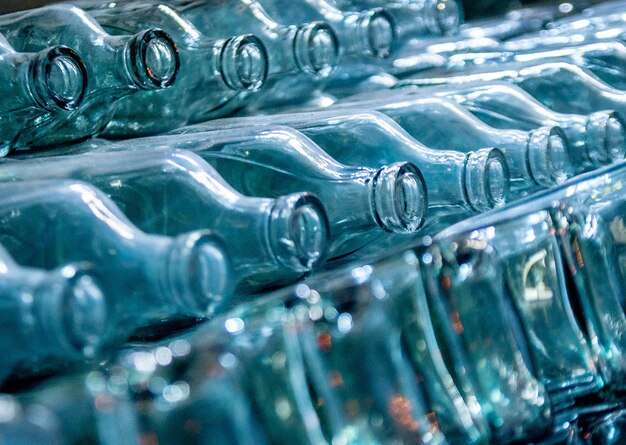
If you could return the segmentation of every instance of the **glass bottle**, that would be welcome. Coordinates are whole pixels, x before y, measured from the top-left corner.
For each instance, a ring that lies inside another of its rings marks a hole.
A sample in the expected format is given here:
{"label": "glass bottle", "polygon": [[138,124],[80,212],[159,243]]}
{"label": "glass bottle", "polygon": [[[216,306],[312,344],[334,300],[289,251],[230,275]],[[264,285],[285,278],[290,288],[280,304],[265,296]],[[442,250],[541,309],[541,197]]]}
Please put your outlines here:
{"label": "glass bottle", "polygon": [[[558,126],[562,128],[572,149],[570,155],[573,166],[580,172],[622,160],[626,153],[626,125],[621,115],[613,111],[600,111],[587,115],[566,114],[554,112],[543,105],[519,87],[505,82],[488,82],[455,87],[433,88],[431,92],[454,100],[490,126],[497,128],[530,131],[540,126]],[[415,95],[425,95],[428,91],[414,91]],[[410,96],[413,91],[407,90],[406,94]]]}
{"label": "glass bottle", "polygon": [[104,31],[93,18],[80,9],[69,5],[52,5],[46,7],[4,15],[0,19],[0,31],[18,51],[39,51],[54,44],[64,44],[75,49],[85,60],[89,81],[83,104],[71,112],[49,122],[41,130],[34,145],[43,146],[80,140],[101,132],[111,120],[117,100],[143,90],[156,90],[170,87],[175,81],[180,65],[177,47],[168,34],[155,28],[145,30],[134,35],[112,36]]}
{"label": "glass bottle", "polygon": [[[514,315],[504,282],[504,270],[497,264],[495,250],[486,242],[472,242],[470,238],[458,237],[439,241],[430,247],[418,250],[420,269],[424,282],[430,313],[443,359],[457,386],[467,400],[475,397],[485,413],[494,441],[527,441],[543,436],[551,425],[550,404],[545,388],[536,378],[533,364],[528,353],[529,346],[519,321]],[[466,381],[475,382],[475,393],[467,391]]]}
{"label": "glass bottle", "polygon": [[8,162],[0,165],[0,181],[44,179],[75,179],[89,182],[108,195],[121,209],[131,222],[144,232],[168,236],[176,236],[193,230],[206,229],[226,240],[225,252],[230,261],[232,283],[237,286],[237,292],[257,291],[269,285],[275,286],[294,280],[319,265],[325,258],[328,233],[328,224],[324,208],[316,197],[305,193],[298,193],[273,199],[245,197],[227,184],[211,166],[193,153],[167,150],[141,151],[122,151],[114,153],[94,153]]}
{"label": "glass bottle", "polygon": [[[502,151],[509,167],[511,182],[511,199],[515,199],[531,191],[561,183],[573,174],[570,158],[570,148],[560,127],[543,127],[527,132],[515,130],[501,130],[488,126],[458,104],[444,98],[420,97],[412,97],[408,100],[362,100],[346,103],[346,107],[365,107],[381,112],[396,121],[410,135],[428,147],[439,150],[457,150],[466,152],[487,147],[496,147]],[[444,139],[440,134],[447,134]]]}
{"label": "glass bottle", "polygon": [[138,328],[154,325],[155,333],[160,323],[181,321],[209,314],[226,299],[230,290],[229,269],[220,241],[205,231],[198,231],[172,238],[145,234],[132,225],[120,211],[102,192],[81,181],[31,181],[0,184],[4,198],[0,203],[3,224],[0,230],[0,241],[20,265],[50,269],[73,261],[87,261],[93,264],[104,293],[111,299],[112,315],[116,322],[113,327],[112,337],[122,341]]}
{"label": "glass bottle", "polygon": [[588,70],[566,62],[552,62],[529,66],[522,64],[507,64],[496,67],[488,67],[484,70],[471,70],[462,76],[449,76],[406,80],[399,83],[398,88],[447,84],[455,85],[477,81],[491,81],[502,80],[515,84],[530,94],[545,106],[555,111],[563,113],[586,114],[604,110],[614,110],[625,116],[626,109],[623,91],[609,86]]}
{"label": "glass bottle", "polygon": [[107,297],[100,289],[97,279],[92,276],[87,265],[66,265],[52,271],[23,267],[16,264],[7,251],[0,247],[0,295],[2,308],[0,315],[4,328],[2,338],[3,354],[0,384],[12,374],[24,378],[39,374],[47,374],[63,368],[100,357],[105,347],[109,345],[107,334],[110,323],[114,323],[109,310]]}
{"label": "glass bottle", "polygon": [[277,198],[284,195],[304,191],[312,193],[318,197],[326,210],[329,222],[329,257],[333,259],[346,255],[383,236],[385,232],[413,233],[423,225],[428,206],[427,189],[421,173],[415,165],[406,162],[390,164],[378,169],[346,166],[327,154],[308,138],[291,128],[277,126],[267,130],[256,128],[237,128],[208,132],[198,132],[194,127],[178,130],[172,135],[101,144],[100,150],[145,150],[182,148],[195,153],[210,163],[233,188],[247,196],[265,196]]}
{"label": "glass bottle", "polygon": [[179,130],[179,132],[212,131],[224,128],[243,128],[257,126],[265,128],[277,125],[288,125],[309,137],[327,153],[342,163],[376,168],[395,162],[413,162],[420,170],[427,185],[429,205],[426,226],[436,225],[438,218],[484,211],[503,205],[507,201],[509,185],[508,164],[498,149],[485,149],[467,153],[462,153],[451,150],[433,150],[419,143],[390,118],[377,112],[337,109],[314,112],[235,118],[231,118],[226,121],[213,121]]}
{"label": "glass bottle", "polygon": [[4,99],[0,105],[0,156],[4,156],[12,150],[25,150],[35,143],[41,130],[50,120],[66,118],[68,112],[78,107],[83,99],[87,85],[87,73],[83,60],[70,48],[63,46],[55,46],[32,53],[17,52],[4,37],[0,35],[0,93]]}
{"label": "glass bottle", "polygon": [[114,35],[129,35],[151,27],[157,27],[170,35],[176,42],[181,62],[181,67],[175,83],[165,91],[146,91],[121,99],[111,122],[104,133],[109,137],[133,136],[167,131],[190,122],[204,121],[210,118],[227,114],[240,105],[250,93],[259,90],[266,82],[268,67],[267,52],[262,42],[254,34],[235,35],[247,30],[243,28],[236,33],[220,35],[218,39],[209,37],[199,30],[185,17],[174,8],[164,3],[154,2],[104,2],[97,0],[83,0],[73,3],[88,11],[106,31]]}

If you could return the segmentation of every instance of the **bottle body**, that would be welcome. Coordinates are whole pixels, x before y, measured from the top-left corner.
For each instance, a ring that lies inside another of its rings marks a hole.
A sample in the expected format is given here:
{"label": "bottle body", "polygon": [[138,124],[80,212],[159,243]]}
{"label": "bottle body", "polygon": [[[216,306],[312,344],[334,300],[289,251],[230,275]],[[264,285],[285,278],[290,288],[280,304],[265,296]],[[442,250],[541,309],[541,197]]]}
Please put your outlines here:
{"label": "bottle body", "polygon": [[257,291],[268,285],[276,286],[296,279],[321,263],[325,257],[327,237],[327,222],[324,209],[315,196],[304,194],[295,194],[274,199],[246,197],[232,189],[215,170],[194,154],[179,151],[150,150],[142,151],[90,154],[26,160],[0,165],[0,177],[5,181],[44,179],[75,179],[89,182],[108,195],[139,229],[147,233],[169,236],[177,236],[195,230],[206,229],[226,240],[225,249],[232,271],[232,282],[236,284],[238,292]]}

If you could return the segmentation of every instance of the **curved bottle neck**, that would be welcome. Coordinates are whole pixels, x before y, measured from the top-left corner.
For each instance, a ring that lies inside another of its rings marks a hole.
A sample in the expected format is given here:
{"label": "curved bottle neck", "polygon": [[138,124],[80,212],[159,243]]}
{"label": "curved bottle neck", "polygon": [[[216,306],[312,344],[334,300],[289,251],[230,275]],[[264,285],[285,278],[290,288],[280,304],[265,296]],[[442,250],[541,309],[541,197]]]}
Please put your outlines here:
{"label": "curved bottle neck", "polygon": [[343,18],[338,29],[340,42],[345,55],[362,56],[382,59],[389,57],[392,53],[397,42],[396,27],[395,23],[389,12],[381,8],[376,9],[366,10],[357,13],[343,13]]}

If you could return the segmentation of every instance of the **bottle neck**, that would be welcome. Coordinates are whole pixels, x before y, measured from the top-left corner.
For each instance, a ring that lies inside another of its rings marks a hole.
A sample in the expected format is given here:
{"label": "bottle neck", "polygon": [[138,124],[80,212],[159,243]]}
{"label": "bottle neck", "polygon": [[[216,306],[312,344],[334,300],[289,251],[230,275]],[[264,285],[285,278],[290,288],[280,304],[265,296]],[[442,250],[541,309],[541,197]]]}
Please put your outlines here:
{"label": "bottle neck", "polygon": [[366,10],[359,13],[345,13],[344,18],[341,24],[340,43],[344,50],[345,55],[363,56],[383,59],[390,56],[396,43],[396,28],[392,17],[386,10],[380,8],[376,9]]}
{"label": "bottle neck", "polygon": [[526,150],[527,158],[530,174],[537,185],[547,187],[562,183],[574,174],[569,159],[569,154],[570,148],[567,142],[564,134],[560,127],[542,127],[528,133]]}
{"label": "bottle neck", "polygon": [[510,183],[510,177],[508,164],[503,153],[499,149],[481,149],[467,154],[464,175],[465,192],[469,206],[476,211],[481,212],[490,210],[494,208],[503,206],[507,202],[509,193]]}
{"label": "bottle neck", "polygon": [[619,113],[612,111],[600,111],[588,115],[585,125],[585,145],[587,157],[593,166],[600,166],[615,163],[623,160],[626,154],[626,124]]}
{"label": "bottle neck", "polygon": [[158,90],[170,87],[175,82],[180,66],[180,61],[178,49],[175,43],[168,34],[161,30],[153,28],[128,37],[121,37],[111,38],[119,57],[122,61],[122,66],[129,86],[145,90]]}
{"label": "bottle neck", "polygon": [[254,35],[248,34],[234,37],[225,41],[219,53],[218,60],[219,71],[224,82],[230,89],[237,91],[246,91],[251,92],[259,90],[265,83],[267,79],[269,62],[267,50],[262,42]]}
{"label": "bottle neck", "polygon": [[293,54],[296,65],[300,71],[312,76],[321,78],[328,76],[336,69],[339,57],[339,42],[335,33],[331,27],[324,22],[313,22],[298,27],[293,42]]}

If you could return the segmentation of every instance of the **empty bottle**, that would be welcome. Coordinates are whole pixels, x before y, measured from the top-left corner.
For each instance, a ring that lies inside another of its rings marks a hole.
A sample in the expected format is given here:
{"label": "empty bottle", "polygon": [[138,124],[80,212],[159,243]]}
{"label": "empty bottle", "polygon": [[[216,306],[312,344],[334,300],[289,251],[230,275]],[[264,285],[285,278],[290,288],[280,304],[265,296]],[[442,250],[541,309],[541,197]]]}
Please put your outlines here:
{"label": "empty bottle", "polygon": [[102,145],[99,149],[105,151],[122,149],[151,151],[157,148],[181,148],[192,151],[210,163],[233,188],[247,196],[265,196],[277,198],[286,194],[305,191],[317,195],[326,210],[329,222],[329,255],[331,259],[346,255],[383,236],[386,232],[413,233],[423,225],[428,205],[426,186],[421,173],[415,165],[406,162],[390,164],[378,169],[346,166],[328,155],[309,139],[295,130],[285,127],[274,127],[268,131],[255,128],[244,128],[184,135],[180,133],[175,135],[138,139]]}
{"label": "empty bottle", "polygon": [[[267,77],[268,63],[266,49],[258,38],[249,34],[243,35],[227,34],[218,39],[208,37],[175,9],[163,3],[147,2],[116,2],[114,8],[111,3],[94,0],[82,0],[76,4],[86,9],[107,32],[116,35],[129,35],[154,26],[168,33],[176,42],[181,62],[181,67],[175,83],[165,91],[146,91],[121,99],[111,122],[104,133],[109,137],[132,136],[161,132],[178,127],[190,121],[195,122],[226,114],[241,104],[250,93],[259,90],[264,84]],[[247,30],[242,27],[239,32]]]}
{"label": "empty bottle", "polygon": [[108,296],[103,294],[96,278],[90,275],[89,267],[78,265],[67,265],[50,272],[43,270],[18,266],[4,249],[0,247],[0,296],[2,308],[0,315],[4,328],[2,338],[3,356],[0,384],[12,374],[19,378],[31,377],[37,374],[46,374],[79,363],[99,358],[109,343],[108,333],[110,324],[115,322],[109,310]]}
{"label": "empty bottle", "polygon": [[599,111],[585,116],[581,115],[557,113],[547,108],[519,87],[503,82],[489,82],[423,90],[407,90],[405,94],[427,95],[432,94],[447,97],[454,100],[487,124],[496,128],[530,131],[540,126],[557,126],[561,127],[571,148],[570,155],[571,162],[578,172],[617,162],[623,159],[626,153],[626,126],[621,115],[613,111]]}
{"label": "empty bottle", "polygon": [[27,149],[38,140],[45,131],[50,121],[67,119],[68,112],[80,105],[87,87],[87,75],[86,68],[81,58],[70,48],[63,46],[53,46],[35,53],[18,53],[1,34],[0,37],[0,93],[4,99],[0,105],[0,156],[4,156],[12,150],[22,150]]}
{"label": "empty bottle", "polygon": [[345,164],[376,168],[395,162],[411,162],[418,166],[424,177],[429,194],[428,199],[429,205],[426,225],[435,226],[440,218],[445,218],[455,215],[460,216],[491,209],[502,205],[507,201],[509,188],[508,165],[501,152],[496,149],[485,149],[467,153],[462,153],[451,150],[434,150],[422,145],[408,134],[390,118],[377,112],[366,112],[341,109],[306,113],[283,114],[229,119],[225,121],[217,120],[182,129],[174,132],[211,131],[226,128],[243,128],[255,126],[287,125],[298,130],[310,138],[330,155]]}
{"label": "empty bottle", "polygon": [[117,321],[112,328],[112,337],[119,340],[127,337],[138,328],[170,321],[206,316],[226,299],[230,289],[229,270],[220,242],[206,232],[200,231],[172,238],[144,234],[132,225],[113,203],[101,192],[84,182],[60,181],[37,181],[0,184],[4,198],[0,204],[3,223],[0,240],[19,264],[49,269],[74,261],[87,261],[93,263],[104,293],[111,299],[112,317]]}
{"label": "empty bottle", "polygon": [[[573,174],[569,156],[570,148],[560,127],[543,127],[527,132],[515,130],[499,130],[485,124],[459,105],[443,98],[421,97],[408,100],[389,100],[357,101],[346,103],[346,107],[366,106],[386,114],[403,127],[410,135],[431,148],[442,150],[454,149],[466,152],[487,147],[496,147],[502,151],[509,167],[511,182],[511,199],[515,199],[528,192],[560,183]],[[444,139],[440,134],[447,134]]]}
{"label": "empty bottle", "polygon": [[294,194],[274,199],[245,197],[229,186],[210,165],[192,153],[180,151],[147,150],[111,153],[96,153],[9,162],[0,165],[0,181],[44,179],[76,179],[89,182],[107,194],[139,229],[148,233],[173,236],[200,229],[209,229],[226,241],[225,252],[229,259],[232,272],[232,283],[237,285],[238,292],[258,290],[264,286],[281,284],[297,278],[320,264],[325,257],[328,232],[325,212],[317,197],[304,193]]}
{"label": "empty bottle", "polygon": [[[144,30],[135,35],[111,36],[102,29],[94,19],[78,8],[68,5],[53,5],[47,7],[4,15],[0,19],[0,31],[18,51],[38,51],[56,44],[64,44],[75,49],[85,59],[89,82],[82,105],[69,113],[48,123],[34,143],[38,147],[83,139],[101,132],[111,119],[117,100],[143,90],[154,90],[166,88],[172,85],[176,78],[180,62],[176,45],[166,33],[156,28]],[[66,81],[65,87],[75,92],[77,83]],[[73,73],[68,68],[67,75]]]}
{"label": "empty bottle", "polygon": [[[497,264],[495,252],[488,242],[474,242],[470,238],[459,237],[440,241],[428,248],[419,250],[420,269],[424,282],[430,313],[443,359],[457,386],[467,400],[474,398],[483,408],[492,433],[493,441],[528,441],[545,435],[551,424],[550,405],[545,388],[535,377],[533,364],[529,356],[527,339],[522,333],[520,322],[514,315],[504,282],[504,270]],[[474,392],[467,392],[467,381],[474,382]]]}

